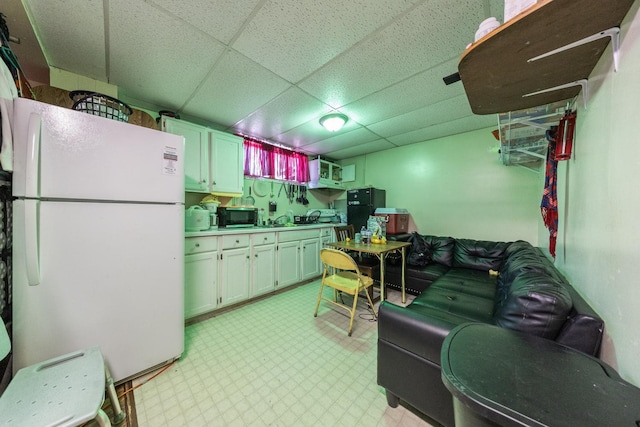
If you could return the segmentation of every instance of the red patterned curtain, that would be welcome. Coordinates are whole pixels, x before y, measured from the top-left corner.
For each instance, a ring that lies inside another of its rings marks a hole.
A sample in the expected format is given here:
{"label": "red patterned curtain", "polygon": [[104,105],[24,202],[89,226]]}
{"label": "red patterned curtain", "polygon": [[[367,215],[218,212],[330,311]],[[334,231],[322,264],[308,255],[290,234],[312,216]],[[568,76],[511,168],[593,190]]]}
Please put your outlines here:
{"label": "red patterned curtain", "polygon": [[306,155],[290,150],[247,137],[244,137],[244,150],[245,154],[244,171],[245,176],[260,178],[266,178],[299,183],[305,183],[309,181],[308,158]]}

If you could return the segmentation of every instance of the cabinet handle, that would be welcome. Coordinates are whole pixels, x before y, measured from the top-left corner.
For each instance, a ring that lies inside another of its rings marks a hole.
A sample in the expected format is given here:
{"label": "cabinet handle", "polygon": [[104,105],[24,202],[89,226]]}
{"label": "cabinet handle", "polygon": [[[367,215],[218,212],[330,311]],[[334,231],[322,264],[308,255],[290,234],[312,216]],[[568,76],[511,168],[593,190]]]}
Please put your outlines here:
{"label": "cabinet handle", "polygon": [[195,247],[200,247],[200,245],[201,244],[197,243],[196,242]]}
{"label": "cabinet handle", "polygon": [[239,240],[234,241],[237,243],[235,244],[239,244]]}
{"label": "cabinet handle", "polygon": [[256,257],[254,258],[258,258],[258,254],[253,255]]}
{"label": "cabinet handle", "polygon": [[212,185],[216,185],[217,184],[215,180],[214,182],[213,180]]}

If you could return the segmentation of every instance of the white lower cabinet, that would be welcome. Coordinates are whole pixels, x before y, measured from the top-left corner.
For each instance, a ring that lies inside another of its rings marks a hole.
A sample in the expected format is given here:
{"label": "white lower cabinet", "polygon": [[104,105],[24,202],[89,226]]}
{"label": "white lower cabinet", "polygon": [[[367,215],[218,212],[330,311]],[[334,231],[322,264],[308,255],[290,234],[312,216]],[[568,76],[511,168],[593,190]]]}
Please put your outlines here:
{"label": "white lower cabinet", "polygon": [[331,242],[335,242],[336,240],[335,232],[334,232],[333,228],[323,228],[320,232],[320,237],[321,249],[327,247],[326,244]]}
{"label": "white lower cabinet", "polygon": [[277,286],[280,288],[314,278],[320,275],[320,260],[319,256],[320,248],[320,232],[318,228],[299,231],[279,232],[278,239],[278,279]]}
{"label": "white lower cabinet", "polygon": [[221,237],[222,245],[220,269],[221,269],[220,275],[221,285],[219,302],[221,306],[227,306],[245,300],[249,298],[250,262],[249,234],[242,235],[232,235]]}
{"label": "white lower cabinet", "polygon": [[301,281],[300,266],[300,257],[299,253],[300,249],[300,243],[297,241],[284,242],[278,243],[277,256],[278,274],[277,287],[281,288],[292,285]]}
{"label": "white lower cabinet", "polygon": [[320,273],[320,259],[319,255],[320,251],[320,238],[314,238],[305,240],[300,243],[301,247],[301,280],[308,280],[317,277]]}
{"label": "white lower cabinet", "polygon": [[185,292],[184,301],[185,319],[189,319],[216,309],[238,303],[295,284],[318,277],[321,273],[320,251],[326,242],[334,241],[332,228],[313,229],[278,232],[265,232],[199,237],[188,237],[185,241]]}
{"label": "white lower cabinet", "polygon": [[252,235],[251,280],[251,297],[257,296],[271,292],[275,290],[276,276],[275,270],[276,264],[275,233],[261,233]]}
{"label": "white lower cabinet", "polygon": [[187,238],[185,244],[185,279],[184,302],[184,312],[185,319],[189,319],[201,314],[214,310],[217,306],[218,264],[217,237],[206,237],[204,238]]}

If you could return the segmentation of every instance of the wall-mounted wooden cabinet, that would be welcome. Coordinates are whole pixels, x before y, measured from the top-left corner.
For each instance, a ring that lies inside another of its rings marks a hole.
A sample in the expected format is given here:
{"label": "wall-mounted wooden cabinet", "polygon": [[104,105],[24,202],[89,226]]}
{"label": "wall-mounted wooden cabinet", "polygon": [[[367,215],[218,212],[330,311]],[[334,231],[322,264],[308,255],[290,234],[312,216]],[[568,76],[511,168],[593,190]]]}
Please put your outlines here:
{"label": "wall-mounted wooden cabinet", "polygon": [[614,27],[618,27],[633,4],[633,0],[609,0],[605,2],[589,0],[542,0],[525,12],[510,20],[470,46],[463,54],[459,62],[458,69],[473,112],[477,114],[490,114],[521,110],[575,97],[580,92],[580,85],[531,96],[526,95],[588,78],[609,42],[610,38],[601,38],[538,60],[531,59]]}

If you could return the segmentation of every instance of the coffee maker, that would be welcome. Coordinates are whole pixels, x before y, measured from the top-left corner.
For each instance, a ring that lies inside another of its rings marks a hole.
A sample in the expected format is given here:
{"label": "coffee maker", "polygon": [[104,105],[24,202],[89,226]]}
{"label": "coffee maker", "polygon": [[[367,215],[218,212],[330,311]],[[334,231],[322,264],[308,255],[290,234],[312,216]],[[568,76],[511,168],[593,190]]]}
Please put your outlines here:
{"label": "coffee maker", "polygon": [[218,219],[217,212],[214,212],[210,211],[210,229],[217,229],[218,227]]}
{"label": "coffee maker", "polygon": [[210,228],[208,229],[217,229],[218,227],[218,221],[217,210],[219,203],[215,203],[207,202],[203,204],[204,208],[209,211],[210,221]]}

